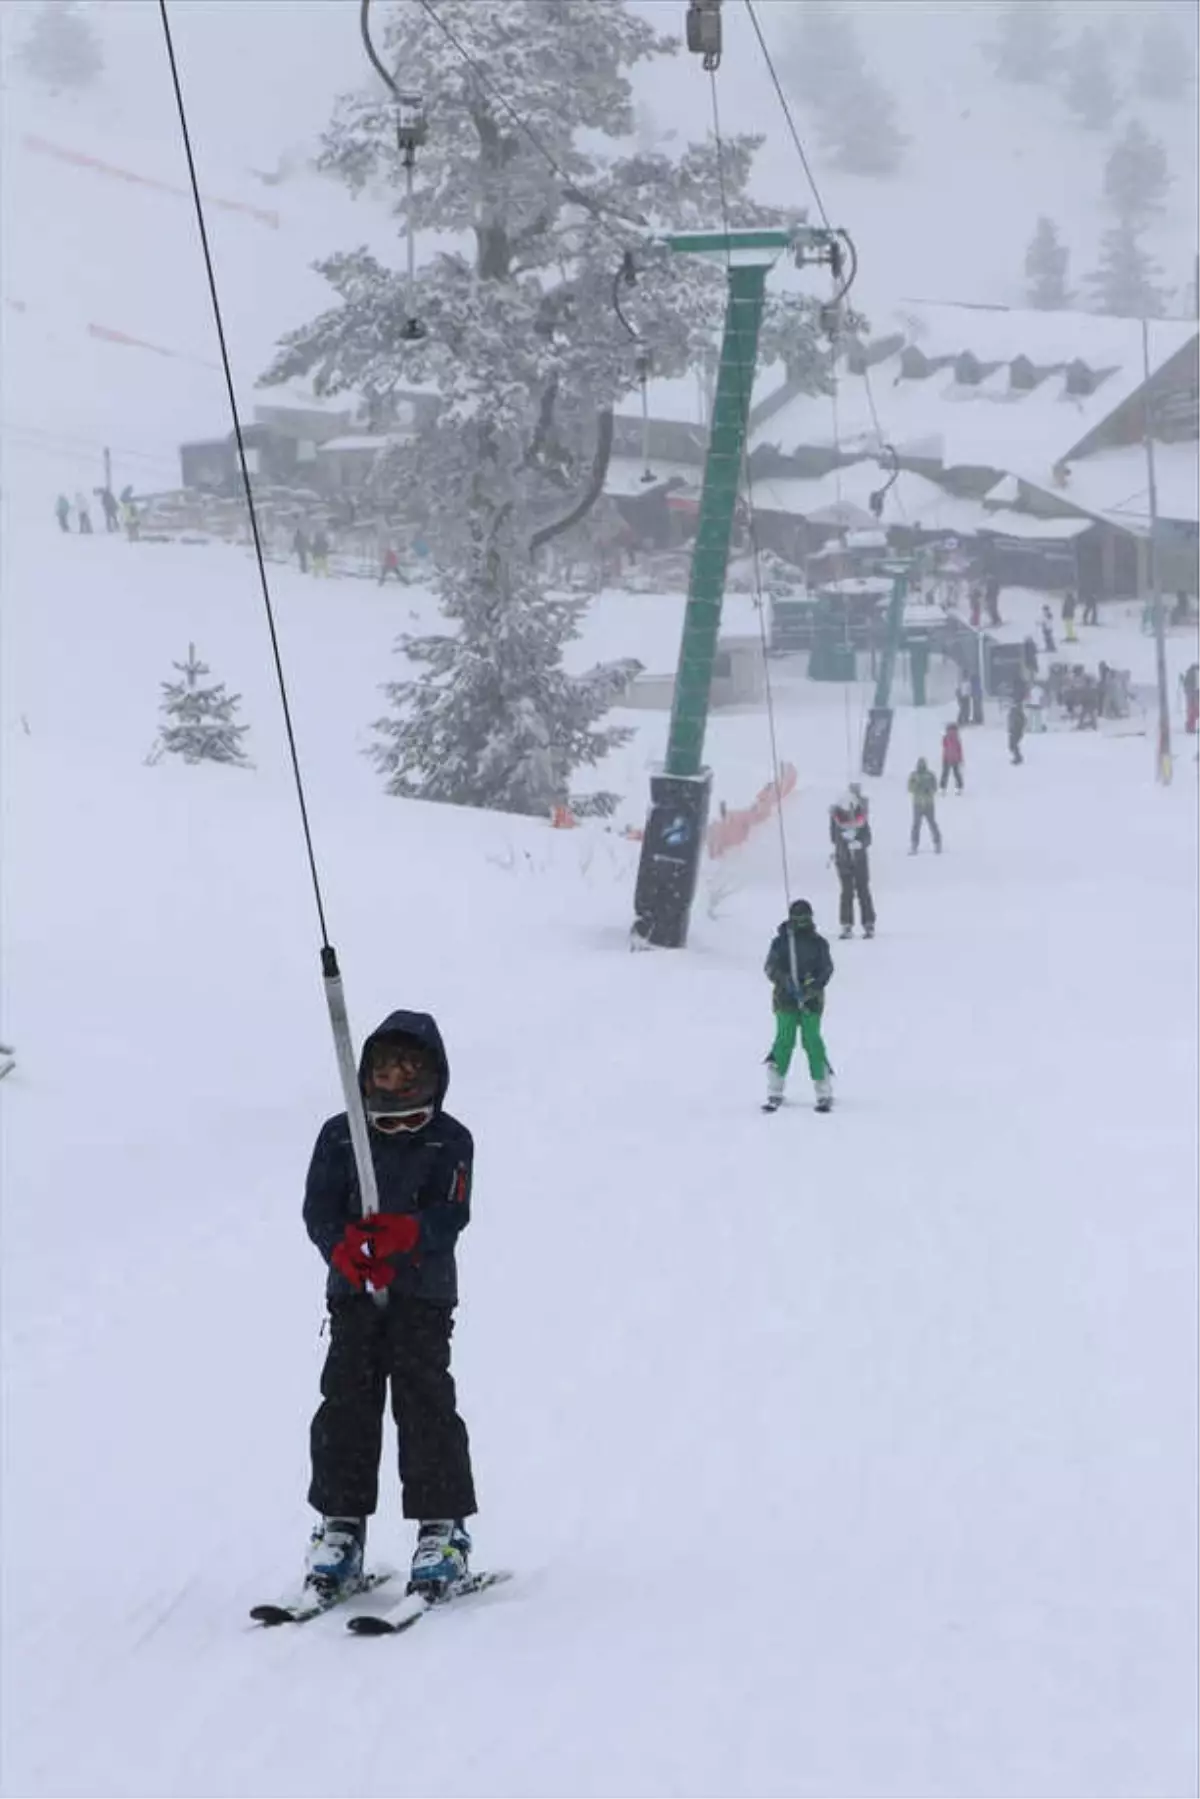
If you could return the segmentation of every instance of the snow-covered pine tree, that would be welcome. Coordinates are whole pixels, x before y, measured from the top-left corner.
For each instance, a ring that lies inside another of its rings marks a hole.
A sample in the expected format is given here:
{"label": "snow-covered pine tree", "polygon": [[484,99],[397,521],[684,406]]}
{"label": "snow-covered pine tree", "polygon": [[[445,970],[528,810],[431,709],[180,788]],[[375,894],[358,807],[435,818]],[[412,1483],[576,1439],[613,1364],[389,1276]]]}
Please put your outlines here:
{"label": "snow-covered pine tree", "polygon": [[985,49],[998,77],[1017,83],[1034,84],[1047,81],[1057,67],[1060,57],[1058,12],[1053,0],[1010,0],[999,15],[997,35]]}
{"label": "snow-covered pine tree", "polygon": [[1145,250],[1140,240],[1141,227],[1135,219],[1123,217],[1101,237],[1100,263],[1087,279],[1093,295],[1095,310],[1125,318],[1162,317],[1166,312],[1166,296],[1156,282],[1162,271]]}
{"label": "snow-covered pine tree", "polygon": [[1069,251],[1059,238],[1057,226],[1047,217],[1041,216],[1025,254],[1024,269],[1028,280],[1027,299],[1029,306],[1038,309],[1053,310],[1064,309],[1069,305],[1071,297],[1067,285]]}
{"label": "snow-covered pine tree", "polygon": [[867,175],[887,175],[899,168],[908,139],[897,125],[895,102],[868,66],[853,19],[833,0],[806,0],[798,14],[795,31],[782,59],[784,87],[814,113],[822,146],[837,167],[846,172]]}
{"label": "snow-covered pine tree", "polygon": [[201,686],[202,679],[212,671],[196,657],[195,646],[189,643],[187,662],[171,664],[184,679],[176,682],[162,682],[163,698],[159,706],[164,716],[152,761],[164,754],[181,755],[188,764],[208,760],[245,767],[251,766],[240,745],[249,728],[233,722],[241,696],[227,694],[223,683]]}
{"label": "snow-covered pine tree", "polygon": [[[1157,11],[1147,18],[1143,31],[1136,80],[1137,91],[1146,99],[1172,101],[1182,99],[1195,83],[1195,45],[1189,42],[1174,17]],[[1189,11],[1194,22],[1195,12],[1194,6]]]}
{"label": "snow-covered pine tree", "polygon": [[1113,147],[1105,167],[1104,190],[1106,199],[1120,219],[1145,222],[1151,214],[1160,211],[1171,182],[1164,145],[1150,136],[1139,120],[1131,120],[1122,137]]}
{"label": "snow-covered pine tree", "polygon": [[[722,268],[645,249],[654,230],[710,229],[723,210],[714,143],[637,149],[629,70],[679,48],[621,0],[579,6],[558,0],[508,0],[498,9],[467,0],[439,0],[438,18],[476,64],[467,63],[446,34],[405,6],[377,14],[380,52],[431,105],[429,140],[419,153],[412,222],[447,243],[467,238],[472,250],[448,247],[420,265],[411,302],[427,333],[415,341],[403,331],[411,307],[404,276],[363,249],[331,256],[320,266],[338,301],[325,315],[287,337],[266,381],[311,375],[319,391],[387,394],[416,380],[437,384],[440,408],[385,464],[388,503],[404,508],[431,544],[434,585],[451,628],[442,636],[405,640],[400,647],[423,675],[390,684],[401,716],[384,724],[377,758],[395,792],[542,813],[566,799],[571,769],[598,761],[617,739],[598,722],[629,677],[625,662],[571,678],[561,655],[577,630],[577,610],[552,594],[539,548],[585,517],[603,490],[613,429],[613,403],[636,385],[635,351],[612,306],[625,249],[638,256],[637,286],[623,289],[622,305],[653,353],[655,375],[680,375],[701,362],[723,320],[725,280]],[[388,95],[377,89],[343,98],[326,139],[323,166],[355,190],[386,185],[403,220],[404,182]],[[769,311],[763,350],[810,371],[815,392],[829,379],[814,303],[796,298]],[[732,221],[744,226],[798,223],[802,215],[757,204],[746,192],[758,139],[742,137],[724,143],[724,183]]]}
{"label": "snow-covered pine tree", "polygon": [[39,81],[52,89],[87,87],[98,77],[103,67],[103,57],[98,36],[89,21],[79,13],[75,0],[44,0],[19,54],[27,70]]}
{"label": "snow-covered pine tree", "polygon": [[490,571],[482,557],[475,566],[448,572],[441,585],[442,610],[458,633],[400,640],[410,660],[428,669],[426,677],[388,683],[386,690],[397,711],[375,724],[382,741],[370,751],[394,795],[536,815],[567,801],[576,815],[608,816],[620,797],[611,792],[569,795],[572,772],[595,765],[632,736],[630,730],[600,724],[642,665],[632,660],[605,664],[578,678],[561,668],[562,646],[575,636],[585,602],[542,591],[529,559],[501,548]]}
{"label": "snow-covered pine tree", "polygon": [[1119,96],[1112,69],[1108,43],[1096,27],[1085,28],[1067,54],[1065,94],[1068,105],[1083,126],[1093,130],[1104,130],[1113,124],[1119,105]]}

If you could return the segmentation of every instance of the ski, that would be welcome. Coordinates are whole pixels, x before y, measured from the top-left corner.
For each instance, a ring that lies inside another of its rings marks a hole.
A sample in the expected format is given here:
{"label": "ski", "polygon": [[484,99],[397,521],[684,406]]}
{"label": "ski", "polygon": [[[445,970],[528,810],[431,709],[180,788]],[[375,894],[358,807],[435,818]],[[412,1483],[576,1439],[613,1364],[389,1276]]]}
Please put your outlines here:
{"label": "ski", "polygon": [[347,1619],[347,1631],[359,1636],[378,1636],[403,1633],[429,1614],[445,1610],[465,1599],[511,1579],[512,1573],[506,1569],[469,1575],[441,1598],[427,1599],[421,1592],[410,1592],[389,1612],[382,1614],[358,1614]]}
{"label": "ski", "polygon": [[321,1600],[312,1590],[302,1592],[294,1601],[260,1604],[252,1607],[249,1614],[252,1620],[266,1627],[304,1623],[321,1616],[347,1602],[356,1599],[394,1578],[394,1569],[381,1569],[368,1574],[348,1588]]}

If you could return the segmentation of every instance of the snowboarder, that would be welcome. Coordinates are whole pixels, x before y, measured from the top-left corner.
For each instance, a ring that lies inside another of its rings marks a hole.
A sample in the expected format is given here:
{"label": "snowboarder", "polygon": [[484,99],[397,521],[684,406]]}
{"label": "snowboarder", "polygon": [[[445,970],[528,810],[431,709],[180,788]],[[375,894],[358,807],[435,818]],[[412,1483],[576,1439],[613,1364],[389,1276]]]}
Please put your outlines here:
{"label": "snowboarder", "polygon": [[313,570],[314,576],[329,576],[328,560],[330,549],[329,539],[323,527],[319,527],[313,537],[311,549]]}
{"label": "snowboarder", "polygon": [[1075,628],[1075,619],[1077,607],[1077,600],[1074,591],[1068,590],[1064,597],[1061,608],[1065,643],[1077,643],[1078,637]]}
{"label": "snowboarder", "polygon": [[816,1094],[816,1110],[828,1113],[832,1108],[831,1072],[821,1030],[825,990],[834,970],[828,941],[816,931],[812,906],[807,900],[797,899],[790,904],[787,919],[777,928],[763,968],[772,985],[776,1027],[773,1045],[767,1056],[768,1095],[764,1110],[775,1111],[782,1105],[786,1081],[799,1032]]}
{"label": "snowboarder", "polygon": [[839,918],[842,939],[853,936],[855,898],[857,897],[865,938],[874,936],[876,917],[869,881],[868,852],[871,842],[867,803],[853,786],[830,809],[830,835],[834,850],[834,861],[840,884]]}
{"label": "snowboarder", "polygon": [[1082,623],[1086,626],[1097,626],[1099,622],[1098,605],[1098,596],[1093,587],[1088,587],[1083,596]]}
{"label": "snowboarder", "polygon": [[908,790],[913,800],[913,812],[910,851],[911,856],[917,854],[923,824],[928,823],[936,853],[942,853],[942,837],[936,818],[935,805],[938,788],[937,779],[923,756],[918,761],[908,783]]}
{"label": "snowboarder", "polygon": [[951,778],[955,780],[956,790],[961,794],[964,785],[963,776],[964,753],[958,723],[952,723],[947,726],[942,738],[942,767],[940,783],[941,790],[946,792]]}
{"label": "snowboarder", "polygon": [[1022,701],[1018,698],[1009,709],[1007,725],[1008,735],[1008,745],[1013,765],[1019,765],[1024,763],[1020,745],[1026,730],[1026,719]]}
{"label": "snowboarder", "polygon": [[398,583],[403,584],[398,553],[394,545],[388,544],[385,549],[383,557],[379,582],[380,586],[384,585],[389,574],[394,574]]}
{"label": "snowboarder", "polygon": [[78,527],[80,534],[87,535],[93,534],[93,530],[87,498],[81,491],[77,491],[74,500],[78,521]]}
{"label": "snowboarder", "polygon": [[105,520],[106,534],[119,533],[120,523],[118,502],[110,487],[105,486],[95,490],[100,500]]}
{"label": "snowboarder", "polygon": [[60,494],[57,499],[55,507],[55,512],[62,532],[70,534],[70,503],[65,495]]}
{"label": "snowboarder", "polygon": [[[321,1514],[308,1551],[306,1582],[325,1600],[361,1577],[367,1521],[376,1508],[384,1403],[389,1381],[398,1437],[404,1517],[420,1521],[410,1584],[430,1596],[447,1592],[467,1575],[471,1542],[463,1521],[477,1511],[469,1448],[450,1370],[450,1341],[457,1295],[455,1243],[468,1222],[474,1145],[469,1131],[443,1108],[449,1077],[448,1061],[436,1020],[424,1012],[395,1011],[364,1044],[360,1076],[381,1210],[363,1217],[346,1113],[328,1119],[318,1136],[307,1180],[303,1216],[308,1233],[328,1264],[329,1348],[321,1381],[322,1402],[312,1422],[310,1504]],[[382,1308],[367,1287],[387,1295]]]}
{"label": "snowboarder", "polygon": [[306,573],[308,569],[309,542],[302,524],[297,526],[292,539],[292,551],[296,555],[299,572]]}

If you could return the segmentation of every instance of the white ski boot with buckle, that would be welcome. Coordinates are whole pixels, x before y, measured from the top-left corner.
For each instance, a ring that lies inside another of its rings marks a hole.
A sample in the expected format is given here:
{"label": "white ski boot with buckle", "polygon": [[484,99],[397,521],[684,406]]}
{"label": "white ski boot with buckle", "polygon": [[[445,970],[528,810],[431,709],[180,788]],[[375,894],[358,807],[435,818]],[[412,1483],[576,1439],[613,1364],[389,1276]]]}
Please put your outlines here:
{"label": "white ski boot with buckle", "polygon": [[444,1519],[423,1521],[419,1525],[418,1539],[411,1566],[408,1592],[419,1592],[432,1601],[445,1597],[468,1578],[469,1571],[468,1558],[472,1546],[470,1536],[461,1520]]}
{"label": "white ski boot with buckle", "polygon": [[350,1592],[362,1583],[366,1522],[364,1518],[342,1517],[323,1517],[313,1530],[306,1561],[305,1586],[315,1591],[322,1600],[330,1600],[344,1592]]}

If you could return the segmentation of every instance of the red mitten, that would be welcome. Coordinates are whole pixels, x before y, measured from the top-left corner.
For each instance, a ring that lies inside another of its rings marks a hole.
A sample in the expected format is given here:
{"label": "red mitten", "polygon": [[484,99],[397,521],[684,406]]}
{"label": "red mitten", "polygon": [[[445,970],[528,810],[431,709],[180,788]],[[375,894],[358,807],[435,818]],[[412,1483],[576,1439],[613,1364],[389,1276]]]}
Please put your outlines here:
{"label": "red mitten", "polygon": [[380,1212],[363,1219],[361,1229],[363,1241],[370,1243],[374,1256],[381,1261],[393,1256],[411,1254],[418,1245],[420,1231],[419,1218],[415,1215]]}
{"label": "red mitten", "polygon": [[341,1241],[335,1246],[331,1256],[331,1265],[357,1290],[362,1291],[368,1283],[376,1289],[387,1287],[395,1278],[395,1267],[367,1252],[373,1236],[357,1220],[347,1224]]}

